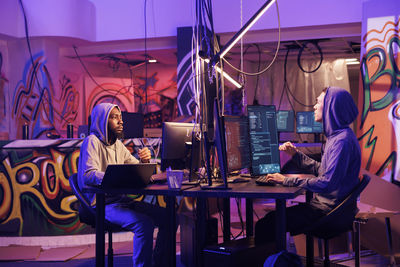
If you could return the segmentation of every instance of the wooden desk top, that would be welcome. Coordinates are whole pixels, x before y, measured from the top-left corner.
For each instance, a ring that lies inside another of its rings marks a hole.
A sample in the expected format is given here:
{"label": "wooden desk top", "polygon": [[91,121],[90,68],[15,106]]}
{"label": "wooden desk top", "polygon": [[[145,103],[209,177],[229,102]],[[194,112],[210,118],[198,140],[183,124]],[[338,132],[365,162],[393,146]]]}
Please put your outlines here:
{"label": "wooden desk top", "polygon": [[400,213],[399,211],[394,211],[388,210],[370,205],[365,203],[359,202],[358,201],[357,206],[359,208],[359,212],[357,213],[356,218],[364,219],[375,218],[382,218],[391,217]]}
{"label": "wooden desk top", "polygon": [[256,185],[254,180],[246,183],[233,183],[228,184],[229,189],[202,189],[199,187],[195,187],[184,190],[182,193],[183,196],[198,197],[218,197],[227,198],[231,197],[246,198],[263,198],[286,199],[290,199],[295,197],[300,194],[305,190],[297,187],[271,186],[262,186]]}

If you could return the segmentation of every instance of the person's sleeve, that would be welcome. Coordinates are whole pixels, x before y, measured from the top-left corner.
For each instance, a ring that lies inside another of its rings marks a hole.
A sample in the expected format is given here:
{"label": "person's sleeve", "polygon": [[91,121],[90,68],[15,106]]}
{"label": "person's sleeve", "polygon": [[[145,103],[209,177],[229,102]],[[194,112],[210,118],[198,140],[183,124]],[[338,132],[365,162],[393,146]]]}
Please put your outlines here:
{"label": "person's sleeve", "polygon": [[303,173],[314,174],[312,175],[318,176],[319,171],[321,163],[309,157],[299,150],[292,158],[291,160],[297,167],[303,171]]}
{"label": "person's sleeve", "polygon": [[100,164],[99,152],[100,146],[99,148],[99,143],[92,139],[88,138],[82,143],[80,157],[82,157],[82,165],[83,169],[82,171],[85,185],[96,185],[101,184],[105,172],[101,171]]}
{"label": "person's sleeve", "polygon": [[347,145],[342,141],[335,143],[329,151],[326,151],[326,167],[325,171],[321,175],[314,178],[308,178],[304,179],[295,177],[285,177],[283,184],[287,186],[296,186],[304,188],[313,192],[320,193],[325,193],[330,192],[336,188],[342,177],[344,177],[347,171],[348,167],[349,157],[351,157],[351,154],[349,150],[351,146]]}

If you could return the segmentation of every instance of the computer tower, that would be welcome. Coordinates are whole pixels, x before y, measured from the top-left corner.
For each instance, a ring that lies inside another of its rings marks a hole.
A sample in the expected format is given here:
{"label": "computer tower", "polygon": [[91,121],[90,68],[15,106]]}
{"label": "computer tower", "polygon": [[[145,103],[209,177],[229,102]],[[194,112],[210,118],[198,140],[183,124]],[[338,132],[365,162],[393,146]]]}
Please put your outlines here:
{"label": "computer tower", "polygon": [[273,243],[261,246],[255,246],[253,237],[248,237],[250,238],[245,238],[229,241],[221,244],[211,245],[203,249],[204,261],[204,266],[211,267],[240,267],[244,266],[249,267],[255,267],[262,266],[265,261],[267,257],[277,252],[275,243]]}
{"label": "computer tower", "polygon": [[[179,217],[180,225],[180,230],[181,252],[181,262],[187,267],[196,266],[195,259],[195,251],[196,247],[195,242],[196,242],[195,235],[195,221],[193,217],[193,213],[181,213]],[[207,232],[208,234],[206,238],[206,245],[214,244],[218,243],[218,218],[209,218],[207,221]]]}

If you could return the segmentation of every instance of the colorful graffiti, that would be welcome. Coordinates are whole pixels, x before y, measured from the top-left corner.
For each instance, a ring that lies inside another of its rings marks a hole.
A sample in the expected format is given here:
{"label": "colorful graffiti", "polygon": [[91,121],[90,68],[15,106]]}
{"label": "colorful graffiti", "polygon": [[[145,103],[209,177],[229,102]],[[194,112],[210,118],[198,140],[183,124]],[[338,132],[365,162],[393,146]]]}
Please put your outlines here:
{"label": "colorful graffiti", "polygon": [[85,79],[86,105],[86,111],[90,112],[96,104],[105,102],[114,103],[120,106],[123,111],[144,113],[146,118],[157,117],[159,121],[156,123],[147,123],[146,127],[150,128],[161,127],[161,121],[172,121],[176,116],[176,70],[166,68],[163,72],[153,72],[147,79],[147,84],[145,77],[132,75],[131,79],[121,78],[89,77]]}
{"label": "colorful graffiti", "polygon": [[3,157],[1,161],[0,170],[1,201],[0,208],[0,231],[2,235],[19,236],[54,235],[65,233],[72,234],[82,231],[86,226],[79,222],[74,205],[76,199],[71,193],[68,180],[69,175],[77,171],[77,161],[79,154],[79,150],[70,149],[65,151],[56,147],[51,147],[44,149],[2,149]]}
{"label": "colorful graffiti", "polygon": [[400,92],[400,67],[399,54],[400,43],[398,25],[399,27],[399,19],[394,17],[385,17],[369,19],[368,30],[363,37],[364,53],[362,57],[360,69],[361,71],[361,85],[359,98],[360,116],[358,123],[358,133],[363,156],[362,167],[369,171],[374,173],[386,180],[396,184],[400,186],[400,110],[399,106]]}
{"label": "colorful graffiti", "polygon": [[50,73],[46,66],[46,61],[42,52],[33,56],[33,60],[28,60],[24,68],[22,78],[17,84],[12,99],[13,100],[11,117],[15,121],[16,131],[15,136],[18,140],[22,138],[22,125],[29,125],[29,136],[33,139],[45,138],[47,133],[59,135],[58,131],[63,128],[65,129],[67,124],[76,120],[79,103],[79,95],[77,90],[68,81],[64,76],[61,86],[61,95],[60,99],[56,99],[56,90],[52,81]]}
{"label": "colorful graffiti", "polygon": [[[80,150],[81,138],[71,140],[41,140],[49,145],[39,148],[31,148],[27,142],[21,141],[12,141],[1,148],[0,179],[0,232],[2,236],[41,236],[82,234],[94,232],[92,228],[80,222],[77,212],[77,201],[70,188],[68,178],[72,174],[77,172],[78,160]],[[141,147],[146,146],[151,150],[153,158],[158,158],[161,140],[157,138],[151,139],[145,138],[141,139],[128,139],[123,142],[135,156]],[[164,200],[160,196],[155,200],[160,206],[165,206]],[[135,196],[139,200],[145,199],[139,196]]]}

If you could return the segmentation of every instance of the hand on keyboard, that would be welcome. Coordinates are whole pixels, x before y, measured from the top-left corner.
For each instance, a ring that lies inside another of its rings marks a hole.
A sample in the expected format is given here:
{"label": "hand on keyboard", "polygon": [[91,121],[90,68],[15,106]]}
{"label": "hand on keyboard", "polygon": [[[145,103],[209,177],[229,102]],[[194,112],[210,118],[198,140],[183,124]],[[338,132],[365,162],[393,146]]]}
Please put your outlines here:
{"label": "hand on keyboard", "polygon": [[274,186],[277,184],[272,181],[273,180],[268,180],[270,179],[266,177],[268,176],[260,176],[260,177],[255,180],[255,181],[257,185],[268,186]]}

